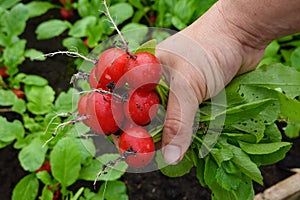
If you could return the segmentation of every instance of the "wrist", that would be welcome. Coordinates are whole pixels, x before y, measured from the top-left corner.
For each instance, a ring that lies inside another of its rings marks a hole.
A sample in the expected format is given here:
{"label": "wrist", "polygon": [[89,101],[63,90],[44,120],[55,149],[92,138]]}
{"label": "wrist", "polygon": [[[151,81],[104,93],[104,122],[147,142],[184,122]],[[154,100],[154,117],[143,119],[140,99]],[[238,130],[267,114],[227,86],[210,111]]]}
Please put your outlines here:
{"label": "wrist", "polygon": [[222,8],[221,1],[219,1],[208,10],[205,14],[188,27],[182,31],[183,34],[195,40],[206,52],[214,66],[222,75],[225,84],[229,83],[234,76],[254,69],[259,62],[263,54],[264,48],[267,46],[262,44],[258,49],[253,41],[256,39],[256,44],[260,44],[263,39],[255,36],[245,30],[242,30],[237,27],[230,24],[226,19],[223,13]]}

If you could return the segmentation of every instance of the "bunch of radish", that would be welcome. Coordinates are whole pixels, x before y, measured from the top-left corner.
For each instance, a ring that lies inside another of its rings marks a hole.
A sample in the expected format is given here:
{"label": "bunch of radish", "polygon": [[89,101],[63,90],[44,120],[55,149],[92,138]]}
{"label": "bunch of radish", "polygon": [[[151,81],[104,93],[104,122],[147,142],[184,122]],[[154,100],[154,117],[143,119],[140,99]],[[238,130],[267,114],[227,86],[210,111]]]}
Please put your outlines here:
{"label": "bunch of radish", "polygon": [[78,112],[84,124],[88,126],[94,131],[99,134],[109,135],[113,134],[118,136],[119,140],[117,145],[121,156],[126,155],[125,161],[132,167],[138,168],[143,167],[150,163],[154,156],[155,150],[153,139],[149,133],[144,127],[155,117],[159,107],[160,101],[159,97],[155,89],[161,78],[162,70],[159,60],[152,54],[148,52],[140,52],[133,54],[125,50],[117,48],[111,48],[104,51],[99,57],[98,61],[92,69],[89,78],[89,83],[92,91],[80,97],[78,104]]}

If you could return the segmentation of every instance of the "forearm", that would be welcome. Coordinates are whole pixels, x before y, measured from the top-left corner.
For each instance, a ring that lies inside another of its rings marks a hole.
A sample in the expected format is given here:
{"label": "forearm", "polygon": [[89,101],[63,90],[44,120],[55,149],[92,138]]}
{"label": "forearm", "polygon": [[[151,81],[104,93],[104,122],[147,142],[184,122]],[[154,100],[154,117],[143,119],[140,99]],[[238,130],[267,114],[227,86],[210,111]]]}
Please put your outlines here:
{"label": "forearm", "polygon": [[238,37],[241,42],[251,46],[254,48],[263,48],[273,40],[283,36],[295,33],[300,32],[300,0],[291,0],[287,1],[279,0],[221,0],[217,3],[219,9],[225,20],[231,27],[233,35],[234,34]]}
{"label": "forearm", "polygon": [[295,33],[300,32],[300,0],[292,0],[288,1],[278,0],[220,0],[202,16],[191,25],[182,31],[183,34],[193,39],[202,46],[208,54],[215,59],[214,65],[219,66],[224,78],[226,85],[231,79],[233,74],[240,74],[254,69],[259,62],[263,54],[265,47],[273,40],[280,37]]}

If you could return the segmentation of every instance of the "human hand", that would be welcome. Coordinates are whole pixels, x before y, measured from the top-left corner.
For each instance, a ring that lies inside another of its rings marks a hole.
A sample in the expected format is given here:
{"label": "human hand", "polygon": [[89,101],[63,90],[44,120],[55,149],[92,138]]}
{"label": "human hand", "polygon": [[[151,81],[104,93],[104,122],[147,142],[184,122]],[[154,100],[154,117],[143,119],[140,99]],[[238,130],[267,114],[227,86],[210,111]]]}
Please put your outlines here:
{"label": "human hand", "polygon": [[[199,104],[203,101],[215,95],[238,74],[246,72],[255,68],[263,54],[263,48],[256,49],[239,39],[244,37],[236,32],[236,27],[232,27],[223,17],[220,9],[217,3],[204,15],[193,24],[162,42],[157,47],[156,54],[163,65],[164,70],[164,74],[170,87],[166,116],[163,133],[162,148],[163,156],[167,164],[176,164],[182,159],[191,142],[195,115]],[[242,30],[241,34],[244,34]]]}

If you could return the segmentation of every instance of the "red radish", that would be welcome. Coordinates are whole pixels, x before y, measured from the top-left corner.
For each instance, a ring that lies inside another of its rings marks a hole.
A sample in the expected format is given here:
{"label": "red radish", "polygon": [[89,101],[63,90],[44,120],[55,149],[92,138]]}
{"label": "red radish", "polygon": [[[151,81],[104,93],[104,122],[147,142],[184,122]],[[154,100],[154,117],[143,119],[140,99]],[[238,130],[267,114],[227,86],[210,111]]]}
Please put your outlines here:
{"label": "red radish", "polygon": [[67,20],[69,20],[73,15],[73,9],[71,8],[69,9],[63,8],[60,9],[60,14],[62,18],[62,19]]}
{"label": "red radish", "polygon": [[124,116],[122,107],[121,103],[114,100],[111,94],[103,94],[98,92],[94,92],[89,94],[87,101],[86,113],[88,118],[88,123],[90,127],[91,128],[96,132],[100,134],[110,135],[110,134],[114,133],[119,130],[119,128],[122,123]]}
{"label": "red radish", "polygon": [[150,163],[154,156],[155,152],[155,146],[152,138],[150,134],[144,129],[140,127],[134,127],[136,128],[132,128],[128,129],[121,133],[121,135],[119,139],[119,153],[122,155],[127,152],[132,152],[135,154],[133,155],[129,154],[125,160],[125,161],[128,165],[132,167],[139,168],[143,167]]}
{"label": "red radish", "polygon": [[93,67],[90,73],[89,80],[89,84],[92,89],[95,89],[100,87],[100,86],[98,87],[98,81],[95,75],[95,73],[96,67]]}
{"label": "red radish", "polygon": [[37,168],[36,172],[47,171],[49,174],[51,171],[50,161],[49,160],[45,160],[45,161],[42,166],[38,169]]}
{"label": "red radish", "polygon": [[22,99],[26,96],[25,95],[24,91],[22,91],[22,90],[17,88],[13,88],[12,90],[17,97],[17,98]]}
{"label": "red radish", "polygon": [[88,44],[88,38],[84,38],[86,39],[83,39],[83,42],[86,47],[90,49],[91,48]]}
{"label": "red radish", "polygon": [[54,192],[52,200],[59,200],[61,195],[60,190],[58,189]]}
{"label": "red radish", "polygon": [[[86,94],[82,96],[81,97],[78,102],[78,112],[79,116],[87,115],[86,114],[86,109],[88,97],[88,94]],[[89,120],[88,119],[86,120],[81,121],[86,125],[89,126]]]}
{"label": "red radish", "polygon": [[162,70],[161,65],[159,61],[153,54],[146,52],[140,52],[135,54],[136,57],[134,57],[130,58],[125,66],[124,70],[125,74],[125,78],[129,85],[134,89],[139,88],[146,91],[150,91],[154,89],[158,83],[160,79],[162,74]]}
{"label": "red radish", "polygon": [[70,4],[74,1],[72,0],[59,0],[62,5],[65,5]]}
{"label": "red radish", "polygon": [[8,77],[9,76],[7,72],[8,70],[8,68],[6,67],[0,67],[0,76],[4,77]]}
{"label": "red radish", "polygon": [[141,126],[148,124],[155,116],[159,107],[160,106],[158,106],[160,102],[158,94],[154,91],[150,91],[134,90],[136,91],[131,90],[130,92],[129,90],[129,99],[128,101],[124,103],[124,113],[127,118],[131,120],[138,125],[143,125]]}
{"label": "red radish", "polygon": [[154,15],[149,17],[149,21],[152,23],[155,23],[157,19],[157,16]]}
{"label": "red radish", "polygon": [[120,79],[123,75],[124,69],[124,65],[126,64],[128,57],[125,51],[122,50],[117,48],[111,48],[107,50],[106,50],[100,55],[99,60],[96,66],[95,75],[98,80],[99,80],[98,84],[98,88],[101,88],[107,90],[112,90],[111,85],[118,85],[118,87],[122,87],[123,85],[122,83],[118,83]]}

